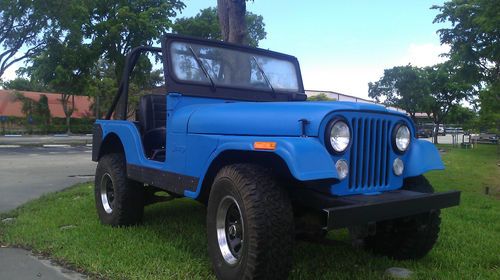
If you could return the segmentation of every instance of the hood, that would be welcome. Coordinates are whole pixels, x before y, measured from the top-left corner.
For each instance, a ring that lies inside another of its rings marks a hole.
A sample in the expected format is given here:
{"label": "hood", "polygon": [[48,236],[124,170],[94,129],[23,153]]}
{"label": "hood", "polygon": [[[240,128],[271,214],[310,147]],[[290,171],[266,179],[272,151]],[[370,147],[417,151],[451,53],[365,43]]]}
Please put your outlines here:
{"label": "hood", "polygon": [[389,110],[382,106],[373,104],[336,101],[334,102],[316,102],[306,101],[304,102],[241,102],[209,104],[201,105],[192,111],[187,128],[189,133],[232,135],[279,136],[298,136],[302,135],[302,126],[301,119],[305,119],[310,122],[306,128],[306,136],[318,136],[321,123],[325,116],[334,111],[354,110],[373,111],[384,113],[391,112],[391,113],[402,114],[395,111]]}

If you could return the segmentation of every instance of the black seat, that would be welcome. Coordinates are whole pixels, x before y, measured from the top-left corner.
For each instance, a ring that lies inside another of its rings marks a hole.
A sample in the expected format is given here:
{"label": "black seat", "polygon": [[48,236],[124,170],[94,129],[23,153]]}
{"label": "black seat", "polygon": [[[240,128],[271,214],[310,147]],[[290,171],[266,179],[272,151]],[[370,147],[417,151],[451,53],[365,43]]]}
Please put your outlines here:
{"label": "black seat", "polygon": [[142,134],[142,140],[146,156],[151,159],[158,160],[164,160],[165,156],[166,125],[166,117],[167,113],[166,104],[166,95],[154,94],[145,95],[140,98],[137,114],[137,119],[140,125]]}

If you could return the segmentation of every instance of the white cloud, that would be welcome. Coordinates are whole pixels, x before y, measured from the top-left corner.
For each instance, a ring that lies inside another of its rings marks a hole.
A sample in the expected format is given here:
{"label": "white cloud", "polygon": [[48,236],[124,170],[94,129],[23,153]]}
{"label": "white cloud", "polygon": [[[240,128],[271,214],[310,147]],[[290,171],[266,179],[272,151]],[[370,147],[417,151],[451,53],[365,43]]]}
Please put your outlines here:
{"label": "white cloud", "polygon": [[317,90],[325,90],[332,91],[364,98],[368,98],[368,82],[377,80],[384,70],[376,68],[378,67],[349,65],[343,67],[340,65],[336,65],[339,67],[329,67],[326,64],[322,66],[317,66],[309,65],[303,68],[303,73],[304,85],[306,89]]}
{"label": "white cloud", "polygon": [[443,45],[428,43],[426,44],[410,44],[404,56],[398,60],[399,65],[405,65],[409,63],[415,66],[421,67],[433,65],[443,62],[448,59],[439,55],[446,53],[450,50],[449,45]]}
{"label": "white cloud", "polygon": [[447,58],[439,56],[449,51],[449,46],[429,43],[421,44],[411,43],[402,56],[387,60],[382,64],[376,55],[370,60],[355,64],[339,64],[328,60],[309,62],[302,62],[302,73],[304,81],[304,85],[306,89],[334,91],[363,98],[368,98],[368,83],[377,81],[383,74],[383,70],[397,66],[406,65],[410,63],[415,66],[422,67],[444,62]]}

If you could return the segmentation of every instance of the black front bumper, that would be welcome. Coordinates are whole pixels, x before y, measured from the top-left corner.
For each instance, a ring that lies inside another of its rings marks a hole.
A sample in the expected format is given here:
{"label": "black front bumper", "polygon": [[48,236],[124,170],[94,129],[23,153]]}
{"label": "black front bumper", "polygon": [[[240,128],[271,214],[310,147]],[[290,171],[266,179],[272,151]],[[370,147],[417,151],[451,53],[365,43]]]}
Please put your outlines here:
{"label": "black front bumper", "polygon": [[323,218],[323,223],[324,228],[329,230],[353,226],[364,225],[380,221],[389,220],[454,206],[460,204],[460,191],[450,191],[438,193],[424,193],[405,190],[397,190],[385,192],[374,195],[369,195],[333,196],[309,189],[305,188],[296,188],[292,195],[293,200],[300,205],[320,214]]}
{"label": "black front bumper", "polygon": [[376,195],[355,195],[351,196],[334,198],[330,200],[331,207],[327,207],[323,208],[327,215],[326,229],[335,229],[393,219],[454,206],[458,205],[460,201],[460,191],[451,191],[439,193],[423,193],[404,190],[395,190]]}

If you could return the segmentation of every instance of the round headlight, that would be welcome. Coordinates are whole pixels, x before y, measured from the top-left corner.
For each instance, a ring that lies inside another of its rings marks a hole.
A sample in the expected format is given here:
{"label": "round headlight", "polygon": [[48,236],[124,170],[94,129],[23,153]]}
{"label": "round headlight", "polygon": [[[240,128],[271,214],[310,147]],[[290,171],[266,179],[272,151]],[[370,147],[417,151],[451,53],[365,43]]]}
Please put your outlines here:
{"label": "round headlight", "polygon": [[410,137],[410,132],[409,127],[403,124],[399,124],[401,125],[396,126],[394,136],[394,145],[398,152],[405,152],[408,148],[411,140]]}
{"label": "round headlight", "polygon": [[327,136],[330,146],[333,151],[337,153],[341,153],[345,151],[349,145],[350,141],[350,131],[349,127],[345,121],[339,120],[334,120],[330,125],[330,130]]}

